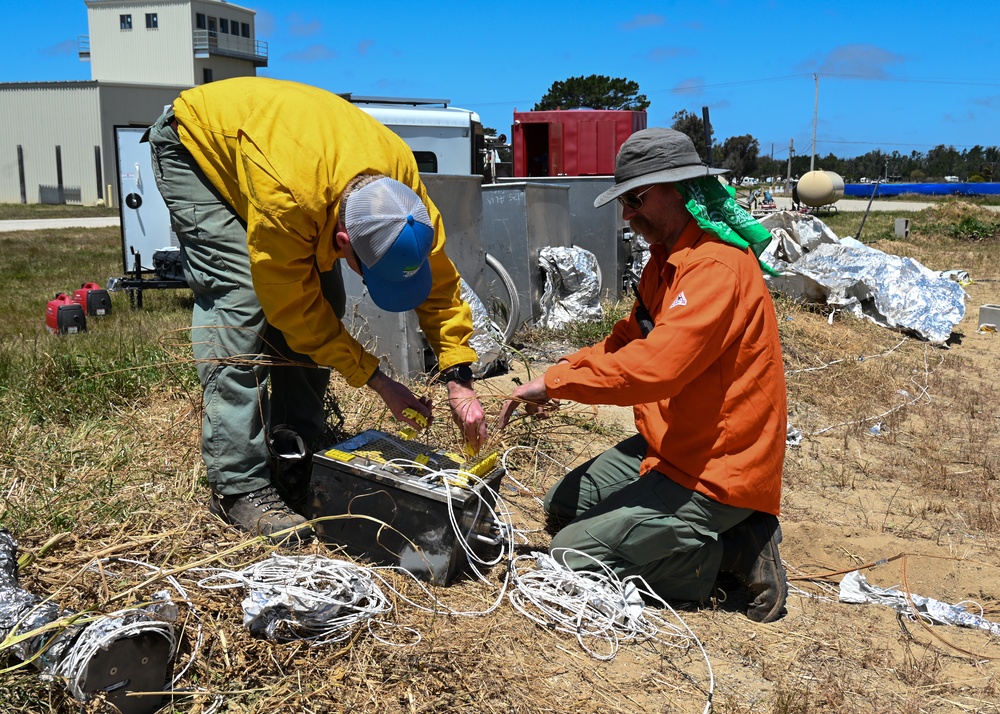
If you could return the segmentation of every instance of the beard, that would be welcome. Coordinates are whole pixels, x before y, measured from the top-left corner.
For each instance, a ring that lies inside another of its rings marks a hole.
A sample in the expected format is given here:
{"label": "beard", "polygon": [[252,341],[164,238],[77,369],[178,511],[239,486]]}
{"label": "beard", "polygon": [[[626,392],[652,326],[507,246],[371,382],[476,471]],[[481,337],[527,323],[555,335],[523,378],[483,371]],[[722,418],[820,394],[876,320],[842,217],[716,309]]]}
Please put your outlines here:
{"label": "beard", "polygon": [[629,222],[629,226],[632,232],[640,236],[650,245],[662,242],[662,237],[656,225],[651,222],[641,215],[635,215]]}

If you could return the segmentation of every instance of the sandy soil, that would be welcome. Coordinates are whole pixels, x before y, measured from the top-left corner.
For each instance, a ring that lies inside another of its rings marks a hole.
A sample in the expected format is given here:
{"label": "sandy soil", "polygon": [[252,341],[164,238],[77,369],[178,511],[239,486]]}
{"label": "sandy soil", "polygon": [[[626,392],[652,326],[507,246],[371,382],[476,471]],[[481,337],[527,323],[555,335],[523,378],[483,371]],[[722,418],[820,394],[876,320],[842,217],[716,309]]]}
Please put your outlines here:
{"label": "sandy soil", "polygon": [[[860,427],[845,427],[809,437],[788,451],[783,490],[782,555],[793,583],[786,617],[770,626],[753,623],[741,614],[742,597],[738,588],[711,607],[682,612],[682,617],[704,644],[714,673],[714,711],[873,711],[996,711],[1000,639],[980,631],[947,626],[927,627],[882,605],[856,605],[837,602],[837,587],[842,571],[861,568],[869,582],[952,603],[974,601],[992,621],[1000,622],[1000,569],[997,565],[996,457],[984,457],[982,449],[994,454],[1000,444],[1000,408],[996,381],[1000,335],[976,333],[979,305],[998,302],[995,282],[968,285],[967,317],[956,330],[960,338],[947,350],[912,343],[908,348],[923,352],[925,375],[917,368],[899,387],[916,395],[917,385],[927,381],[927,397],[885,420],[879,437]],[[698,711],[706,703],[707,671],[691,651],[678,661],[661,657],[657,676],[648,657],[626,649],[612,664],[595,667],[608,692],[602,705],[596,693],[581,710]],[[598,436],[581,447],[573,461],[580,462],[633,430],[630,409],[597,407]],[[510,393],[513,379],[528,379],[524,364],[514,364],[511,374],[488,381],[496,393]],[[536,374],[558,358],[559,346],[535,352],[531,368]],[[681,670],[691,687],[687,688],[662,672],[664,667]],[[968,422],[957,422],[955,411],[971,409],[975,411]],[[810,415],[805,405],[792,404],[793,414]],[[592,409],[563,405],[586,418]],[[848,343],[851,326],[833,325],[831,331],[844,331]],[[890,343],[899,338],[886,330]]]}

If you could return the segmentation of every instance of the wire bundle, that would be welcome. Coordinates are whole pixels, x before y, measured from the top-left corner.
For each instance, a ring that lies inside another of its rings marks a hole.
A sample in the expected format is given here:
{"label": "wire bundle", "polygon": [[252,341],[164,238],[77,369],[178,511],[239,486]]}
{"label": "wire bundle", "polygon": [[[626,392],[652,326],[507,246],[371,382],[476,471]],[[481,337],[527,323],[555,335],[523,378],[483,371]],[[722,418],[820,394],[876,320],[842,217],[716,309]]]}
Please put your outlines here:
{"label": "wire bundle", "polygon": [[[693,635],[667,623],[646,609],[644,598],[652,599],[669,608],[648,586],[642,578],[632,577],[622,580],[602,563],[581,552],[567,549],[556,549],[551,556],[537,552],[515,558],[512,566],[514,589],[508,594],[512,605],[528,618],[546,627],[575,635],[581,647],[596,659],[613,660],[622,642],[680,638],[682,643],[669,646],[686,646]],[[593,563],[593,570],[572,570],[564,563],[567,554],[587,559]],[[600,652],[589,644],[594,639],[606,643]]]}
{"label": "wire bundle", "polygon": [[377,585],[369,569],[344,561],[312,555],[302,556],[273,555],[238,571],[215,569],[197,584],[206,589],[246,588],[247,595],[243,601],[244,623],[253,634],[275,641],[305,640],[316,646],[345,641],[364,623],[370,627],[374,619],[391,612],[392,605]]}
{"label": "wire bundle", "polygon": [[[166,599],[160,603],[152,605],[145,609],[125,609],[114,612],[95,620],[84,628],[68,653],[55,669],[54,674],[66,678],[68,691],[80,702],[88,701],[91,695],[82,690],[86,681],[90,662],[101,651],[107,649],[116,641],[150,632],[157,634],[167,640],[170,646],[169,659],[173,658],[177,645],[173,624],[153,617],[176,615],[176,608],[165,593],[158,594]],[[157,608],[168,611],[157,613]]]}

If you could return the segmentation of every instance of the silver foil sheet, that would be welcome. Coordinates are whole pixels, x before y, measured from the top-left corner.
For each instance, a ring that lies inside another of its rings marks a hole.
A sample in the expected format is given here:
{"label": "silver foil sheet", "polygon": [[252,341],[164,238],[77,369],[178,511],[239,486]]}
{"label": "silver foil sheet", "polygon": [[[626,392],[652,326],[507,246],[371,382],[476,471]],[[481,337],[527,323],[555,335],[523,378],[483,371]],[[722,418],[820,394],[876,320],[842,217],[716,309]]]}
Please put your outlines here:
{"label": "silver foil sheet", "polygon": [[887,254],[867,246],[851,238],[839,239],[815,216],[797,217],[787,211],[767,217],[763,223],[778,240],[773,241],[761,258],[782,274],[766,277],[771,289],[798,300],[842,309],[886,327],[914,334],[932,343],[943,344],[965,315],[965,292],[958,283],[927,268],[914,259]]}
{"label": "silver foil sheet", "polygon": [[593,253],[577,246],[567,247],[545,247],[539,251],[539,262],[545,274],[545,285],[541,299],[541,316],[539,324],[543,328],[558,329],[576,321],[595,321],[603,318],[603,309],[600,303],[601,277],[596,257]]}

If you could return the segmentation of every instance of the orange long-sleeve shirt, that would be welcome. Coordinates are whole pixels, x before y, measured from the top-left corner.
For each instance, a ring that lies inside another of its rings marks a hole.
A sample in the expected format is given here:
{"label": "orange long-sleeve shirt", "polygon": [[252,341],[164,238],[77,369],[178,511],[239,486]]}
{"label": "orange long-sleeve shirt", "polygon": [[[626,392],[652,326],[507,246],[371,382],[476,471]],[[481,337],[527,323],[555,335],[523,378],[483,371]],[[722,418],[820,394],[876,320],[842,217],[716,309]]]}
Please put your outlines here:
{"label": "orange long-sleeve shirt", "polygon": [[754,254],[726,244],[700,229],[692,218],[670,254],[655,244],[640,281],[639,292],[656,325],[644,340],[634,313],[618,323],[604,341],[574,354],[544,374],[548,396],[592,404],[610,404],[634,407],[636,427],[650,445],[640,471],[657,470],[684,486],[724,504],[778,514],[787,424],[786,386],[775,310]]}

